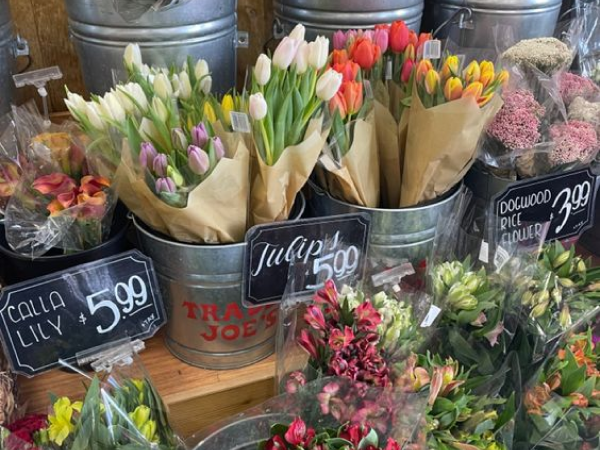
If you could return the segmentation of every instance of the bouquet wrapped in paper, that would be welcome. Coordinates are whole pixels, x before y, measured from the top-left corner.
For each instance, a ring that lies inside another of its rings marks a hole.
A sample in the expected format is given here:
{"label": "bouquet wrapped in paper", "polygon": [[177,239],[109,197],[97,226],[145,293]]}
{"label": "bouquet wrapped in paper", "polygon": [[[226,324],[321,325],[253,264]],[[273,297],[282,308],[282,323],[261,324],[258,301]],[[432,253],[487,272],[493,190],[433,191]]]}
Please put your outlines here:
{"label": "bouquet wrapped in paper", "polygon": [[92,101],[86,102],[78,95],[69,93],[67,105],[104,160],[104,166],[116,170],[115,185],[120,198],[137,217],[153,229],[182,242],[215,244],[239,242],[243,239],[247,223],[249,180],[249,152],[243,139],[226,133],[223,127],[215,125],[217,118],[210,95],[212,80],[206,61],[201,60],[194,64],[188,60],[181,69],[151,69],[142,63],[139,48],[131,44],[125,51],[125,65],[131,74],[132,82],[118,86],[103,97],[93,97]]}
{"label": "bouquet wrapped in paper", "polygon": [[[41,116],[27,107],[15,108],[14,115],[17,135],[21,151],[21,173],[13,188],[12,194],[5,208],[5,230],[7,242],[15,252],[31,257],[41,256],[52,249],[60,249],[66,253],[74,253],[98,246],[108,238],[112,222],[113,212],[117,202],[111,177],[101,176],[89,145],[72,124],[46,127]],[[15,170],[10,164],[5,169],[15,175]]]}
{"label": "bouquet wrapped in paper", "polygon": [[252,124],[252,136],[257,160],[253,171],[250,203],[252,224],[259,224],[288,219],[297,195],[312,173],[329,132],[328,125],[324,122],[323,109],[336,94],[342,82],[342,75],[326,67],[330,41],[322,36],[311,42],[305,42],[304,37],[305,31],[303,25],[298,25],[289,36],[285,37],[274,52],[272,60],[265,54],[259,55],[252,76],[252,84],[247,101],[241,102],[247,105]]}

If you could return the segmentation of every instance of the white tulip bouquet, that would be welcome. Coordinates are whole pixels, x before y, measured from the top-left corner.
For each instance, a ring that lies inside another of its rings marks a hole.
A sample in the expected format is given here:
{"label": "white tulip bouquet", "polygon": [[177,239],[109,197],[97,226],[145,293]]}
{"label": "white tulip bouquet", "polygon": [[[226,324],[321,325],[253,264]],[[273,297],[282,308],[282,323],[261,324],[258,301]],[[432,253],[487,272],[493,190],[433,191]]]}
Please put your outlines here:
{"label": "white tulip bouquet", "polygon": [[252,74],[252,83],[247,104],[252,123],[252,134],[258,160],[256,173],[252,181],[251,208],[253,223],[257,224],[287,219],[299,191],[303,187],[315,166],[328,134],[328,126],[324,126],[323,108],[337,93],[342,82],[342,75],[326,67],[329,54],[329,39],[320,36],[313,42],[304,41],[305,29],[299,24],[289,36],[285,37],[276,49],[271,60],[266,54],[259,55]]}
{"label": "white tulip bouquet", "polygon": [[116,171],[116,188],[121,199],[135,215],[152,228],[180,241],[196,243],[228,243],[241,241],[246,230],[249,183],[249,152],[242,139],[213,126],[216,119],[210,92],[212,81],[208,65],[204,60],[195,62],[188,60],[181,69],[151,68],[143,64],[139,47],[131,43],[125,51],[124,62],[131,81],[116,87],[102,97],[95,96],[87,103],[81,96],[68,92],[67,106],[104,160],[107,170]]}

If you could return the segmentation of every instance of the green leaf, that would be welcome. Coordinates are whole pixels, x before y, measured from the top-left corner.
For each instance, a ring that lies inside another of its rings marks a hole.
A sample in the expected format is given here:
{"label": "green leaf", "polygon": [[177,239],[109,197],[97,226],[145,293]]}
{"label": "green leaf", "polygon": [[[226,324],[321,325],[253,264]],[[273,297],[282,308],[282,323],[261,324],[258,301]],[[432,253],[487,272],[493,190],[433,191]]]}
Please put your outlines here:
{"label": "green leaf", "polygon": [[584,383],[577,391],[583,395],[588,398],[591,398],[596,385],[597,380],[598,379],[594,376],[586,380]]}
{"label": "green leaf", "polygon": [[271,436],[279,436],[283,437],[287,431],[289,427],[289,426],[282,424],[275,424],[271,426]]}
{"label": "green leaf", "polygon": [[494,421],[490,419],[486,419],[488,420],[485,420],[479,424],[477,426],[474,431],[475,436],[476,435],[480,435],[489,430],[493,430],[495,425]]}
{"label": "green leaf", "polygon": [[435,401],[432,409],[432,413],[436,415],[441,413],[455,410],[456,406],[454,402],[446,398],[442,397],[438,397]]}
{"label": "green leaf", "polygon": [[573,372],[569,372],[567,376],[563,376],[561,386],[562,394],[566,396],[579,390],[582,386],[585,380],[586,370],[586,366],[584,365]]}
{"label": "green leaf", "polygon": [[495,431],[497,431],[501,429],[515,417],[516,411],[516,404],[515,393],[513,392],[509,398],[502,413],[498,417],[496,422]]}

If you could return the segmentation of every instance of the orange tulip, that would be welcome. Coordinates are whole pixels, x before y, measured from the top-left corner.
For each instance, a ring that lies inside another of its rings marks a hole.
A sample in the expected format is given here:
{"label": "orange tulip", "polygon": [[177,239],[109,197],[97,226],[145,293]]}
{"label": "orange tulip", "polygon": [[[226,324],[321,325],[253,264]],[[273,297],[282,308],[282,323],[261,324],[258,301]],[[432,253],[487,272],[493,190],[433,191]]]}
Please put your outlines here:
{"label": "orange tulip", "polygon": [[417,83],[422,84],[423,81],[428,72],[433,69],[433,68],[432,64],[430,60],[420,60],[417,66],[416,73],[416,77]]}
{"label": "orange tulip", "polygon": [[481,75],[479,81],[483,84],[485,88],[494,81],[495,77],[495,71],[494,64],[489,61],[482,61],[480,65]]}
{"label": "orange tulip", "polygon": [[442,79],[445,80],[449,79],[450,77],[454,77],[458,76],[459,66],[460,62],[458,57],[454,55],[451,55],[446,58],[442,67]]}
{"label": "orange tulip", "polygon": [[361,82],[352,81],[343,83],[340,90],[342,93],[345,99],[347,107],[347,112],[352,115],[358,113],[361,108],[363,104],[363,85]]}
{"label": "orange tulip", "polygon": [[412,44],[408,44],[404,52],[404,59],[405,61],[410,59],[414,61],[416,58],[415,46]]}
{"label": "orange tulip", "polygon": [[350,56],[363,70],[371,70],[381,57],[381,48],[365,37],[359,37],[353,42],[350,52]]}
{"label": "orange tulip", "polygon": [[479,82],[481,75],[481,70],[480,66],[477,61],[471,61],[468,66],[464,69],[463,73],[463,77],[468,85],[473,82]]}
{"label": "orange tulip", "polygon": [[420,33],[417,44],[416,48],[419,49],[421,49],[424,43],[432,39],[432,33]]}
{"label": "orange tulip", "polygon": [[332,69],[343,75],[343,81],[355,81],[358,75],[360,69],[359,65],[352,61],[348,61],[344,64],[334,64]]}
{"label": "orange tulip", "polygon": [[345,48],[341,50],[333,50],[332,57],[332,63],[333,65],[338,64],[344,64],[349,60],[348,53]]}
{"label": "orange tulip", "polygon": [[465,88],[462,94],[462,98],[473,98],[478,103],[483,93],[483,84],[477,81],[470,84]]}
{"label": "orange tulip", "polygon": [[462,80],[457,77],[450,77],[446,82],[444,88],[444,95],[447,101],[453,101],[458,99],[462,97],[463,91],[463,87]]}
{"label": "orange tulip", "polygon": [[347,116],[347,111],[348,109],[345,98],[342,92],[338,91],[334,97],[330,100],[329,105],[330,112],[333,116],[336,110],[339,111],[340,116],[342,120],[345,120]]}
{"label": "orange tulip", "polygon": [[438,86],[440,82],[440,77],[436,70],[430,69],[427,73],[425,79],[425,88],[426,92],[430,95],[434,95]]}
{"label": "orange tulip", "polygon": [[411,44],[416,48],[418,48],[418,44],[419,40],[418,35],[412,30],[410,30],[409,33],[409,44]]}
{"label": "orange tulip", "polygon": [[409,42],[409,31],[410,31],[404,21],[396,21],[391,25],[390,30],[389,41],[391,50],[395,53],[402,53],[405,49]]}

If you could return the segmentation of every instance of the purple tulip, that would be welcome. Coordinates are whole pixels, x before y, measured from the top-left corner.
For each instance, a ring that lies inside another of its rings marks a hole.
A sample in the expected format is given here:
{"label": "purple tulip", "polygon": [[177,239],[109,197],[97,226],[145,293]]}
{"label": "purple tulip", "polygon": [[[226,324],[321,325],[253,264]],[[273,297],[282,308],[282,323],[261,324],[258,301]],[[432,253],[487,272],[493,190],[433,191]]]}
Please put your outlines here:
{"label": "purple tulip", "polygon": [[164,192],[169,193],[175,193],[176,191],[176,186],[173,180],[169,177],[166,177],[162,178],[158,178],[156,181],[155,185],[156,193],[160,194],[160,193]]}
{"label": "purple tulip", "polygon": [[337,30],[333,35],[333,43],[334,49],[338,50],[342,50],[346,47],[347,37],[345,33],[341,30]]}
{"label": "purple tulip", "polygon": [[154,159],[158,154],[156,150],[153,145],[149,142],[144,142],[141,144],[141,148],[139,156],[140,165],[145,169],[152,164]]}
{"label": "purple tulip", "polygon": [[374,31],[373,39],[374,43],[380,47],[382,54],[386,53],[389,45],[389,30],[385,29],[378,29]]}
{"label": "purple tulip", "polygon": [[205,147],[208,142],[209,136],[205,126],[203,122],[192,128],[192,140],[194,145],[201,148]]}
{"label": "purple tulip", "polygon": [[199,175],[203,175],[207,173],[210,167],[210,162],[208,154],[200,148],[192,145],[188,147],[188,163],[190,168],[195,174]]}
{"label": "purple tulip", "polygon": [[215,136],[212,140],[214,146],[215,154],[217,161],[221,159],[225,156],[225,149],[223,144],[220,138]]}
{"label": "purple tulip", "polygon": [[168,163],[167,156],[164,154],[158,154],[153,160],[153,170],[158,177],[162,177],[166,176]]}

